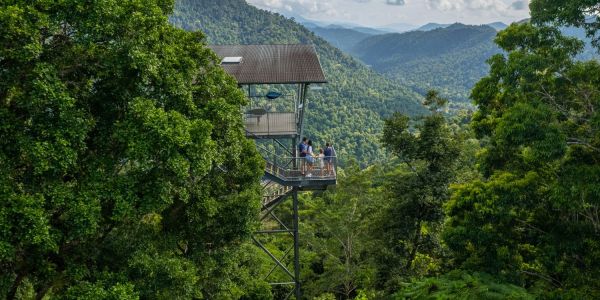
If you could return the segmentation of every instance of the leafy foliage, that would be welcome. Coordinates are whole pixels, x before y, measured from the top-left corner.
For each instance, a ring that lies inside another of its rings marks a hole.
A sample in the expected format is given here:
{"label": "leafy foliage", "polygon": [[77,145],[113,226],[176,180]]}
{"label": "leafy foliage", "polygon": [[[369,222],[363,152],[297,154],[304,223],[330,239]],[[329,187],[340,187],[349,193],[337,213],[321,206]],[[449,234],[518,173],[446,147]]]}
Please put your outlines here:
{"label": "leafy foliage", "polygon": [[237,288],[240,295],[251,293],[250,269],[236,270],[241,263],[252,264],[254,260],[242,257],[238,247],[251,232],[259,204],[258,181],[264,168],[252,142],[245,140],[239,108],[246,101],[233,80],[219,68],[217,58],[203,43],[203,35],[174,28],[167,22],[174,3],[168,1],[3,1],[0,7],[0,176],[0,298],[28,295],[40,299],[47,295],[59,298],[219,298]]}
{"label": "leafy foliage", "polygon": [[577,62],[572,58],[583,48],[580,41],[563,37],[557,29],[522,24],[513,25],[499,35],[496,42],[509,54],[492,57],[490,75],[479,82],[473,92],[473,98],[480,108],[474,118],[473,127],[488,143],[482,155],[482,169],[485,179],[458,186],[448,206],[449,218],[445,238],[461,266],[473,270],[497,274],[512,282],[566,297],[577,295],[598,296],[599,287],[594,279],[600,270],[598,263],[598,223],[596,217],[600,168],[598,108],[600,104],[599,80],[600,66],[596,61]]}
{"label": "leafy foliage", "polygon": [[437,111],[448,101],[439,97],[436,92],[430,92],[426,101],[433,113],[419,121],[413,132],[407,116],[397,114],[386,121],[382,142],[397,157],[403,166],[388,180],[389,202],[374,223],[378,243],[384,246],[376,259],[380,262],[379,281],[390,288],[394,288],[394,282],[410,276],[421,276],[435,273],[439,268],[439,260],[443,255],[438,233],[444,216],[442,207],[449,197],[448,185],[454,181],[461,150],[462,138],[457,133],[452,131],[443,114]]}
{"label": "leafy foliage", "polygon": [[306,266],[303,271],[303,277],[307,283],[305,287],[307,297],[315,297],[328,292],[339,297],[346,299],[357,297],[361,290],[373,286],[376,269],[371,256],[374,245],[369,227],[372,221],[372,216],[376,214],[383,202],[382,192],[384,187],[378,180],[382,175],[382,170],[376,166],[361,171],[356,164],[350,164],[340,175],[340,182],[336,188],[316,197],[307,198],[307,208],[302,211],[302,223],[303,239],[307,240],[307,246],[304,250],[308,252]]}
{"label": "leafy foliage", "polygon": [[600,8],[597,1],[591,0],[533,0],[530,5],[532,18],[535,23],[542,25],[547,22],[554,22],[560,25],[569,25],[585,29],[588,36],[596,47],[600,47],[600,36],[597,34],[600,29],[600,22],[598,16],[600,12]]}
{"label": "leafy foliage", "polygon": [[529,294],[525,289],[512,285],[499,283],[496,279],[489,275],[482,273],[469,274],[459,271],[454,271],[438,278],[429,278],[406,284],[403,290],[394,295],[394,299],[515,299],[536,299],[533,295]]}

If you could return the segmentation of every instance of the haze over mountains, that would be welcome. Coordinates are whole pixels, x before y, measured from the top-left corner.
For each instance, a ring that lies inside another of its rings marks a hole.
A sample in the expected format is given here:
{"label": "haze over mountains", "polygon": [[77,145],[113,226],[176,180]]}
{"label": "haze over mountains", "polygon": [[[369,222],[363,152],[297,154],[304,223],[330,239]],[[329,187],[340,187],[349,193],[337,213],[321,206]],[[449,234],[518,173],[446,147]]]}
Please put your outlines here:
{"label": "haze over mountains", "polygon": [[445,25],[432,23],[426,26],[425,30],[419,30],[402,33],[369,33],[334,25],[323,27],[314,27],[309,29],[343,51],[352,55],[371,67],[376,71],[400,82],[422,95],[430,89],[436,89],[455,102],[468,102],[468,93],[475,83],[489,71],[486,61],[490,56],[499,52],[493,41],[497,33],[496,29],[488,25],[476,26],[472,25],[456,24]]}
{"label": "haze over mountains", "polygon": [[410,87],[421,95],[430,89],[436,89],[455,102],[467,102],[469,92],[476,82],[488,72],[486,61],[490,56],[499,52],[493,41],[497,31],[505,29],[508,25],[501,22],[496,22],[479,26],[474,25],[429,23],[419,27],[401,23],[383,28],[366,28],[356,24],[341,24],[319,25],[298,16],[296,19],[316,34],[329,42],[334,46],[362,61],[377,71]]}
{"label": "haze over mountains", "polygon": [[[468,102],[469,92],[477,81],[487,74],[489,68],[486,62],[492,55],[500,53],[493,41],[498,31],[504,29],[508,26],[500,21],[478,26],[473,25],[428,23],[412,31],[400,33],[384,32],[374,29],[370,32],[363,29],[359,30],[338,25],[331,25],[323,27],[313,26],[311,30],[345,52],[352,55],[382,74],[412,88],[416,92],[423,94],[432,88],[437,90],[454,102]],[[561,28],[564,34],[586,41],[586,46],[579,58],[584,59],[591,59],[598,56],[582,29],[574,28]]]}
{"label": "haze over mountains", "polygon": [[[437,29],[450,27],[450,26],[454,24],[446,24],[432,23],[428,23],[414,30],[417,31],[429,31]],[[481,25],[486,25],[493,28],[498,31],[502,30],[508,27],[508,25],[504,23],[500,22],[495,22],[487,24],[483,24]]]}

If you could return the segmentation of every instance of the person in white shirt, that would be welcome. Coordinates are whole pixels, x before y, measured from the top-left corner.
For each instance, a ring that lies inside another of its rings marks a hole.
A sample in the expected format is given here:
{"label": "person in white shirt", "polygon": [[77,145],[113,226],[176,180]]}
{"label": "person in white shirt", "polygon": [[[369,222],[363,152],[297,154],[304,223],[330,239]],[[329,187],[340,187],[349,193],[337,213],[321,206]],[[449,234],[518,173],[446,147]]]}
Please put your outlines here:
{"label": "person in white shirt", "polygon": [[307,144],[308,147],[307,148],[306,155],[308,171],[307,177],[312,177],[312,170],[314,169],[314,165],[315,159],[312,144],[312,140],[309,140]]}
{"label": "person in white shirt", "polygon": [[324,154],[324,150],[321,148],[320,150],[319,148],[319,153],[318,158],[320,170],[320,176],[323,177],[325,173],[325,164],[324,160],[325,156]]}

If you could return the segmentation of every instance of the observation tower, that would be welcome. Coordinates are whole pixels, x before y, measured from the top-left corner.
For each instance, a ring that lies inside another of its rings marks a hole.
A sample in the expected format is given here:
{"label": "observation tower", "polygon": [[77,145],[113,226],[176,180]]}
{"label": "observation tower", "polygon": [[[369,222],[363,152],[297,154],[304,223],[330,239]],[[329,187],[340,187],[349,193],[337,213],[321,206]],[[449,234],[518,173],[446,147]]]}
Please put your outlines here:
{"label": "observation tower", "polygon": [[[298,192],[324,190],[337,182],[336,170],[337,160],[334,153],[328,157],[315,158],[311,164],[306,157],[300,157],[298,147],[303,136],[304,123],[308,105],[307,98],[311,86],[327,83],[315,49],[312,45],[225,45],[209,47],[221,58],[221,64],[225,71],[234,77],[250,99],[250,105],[243,109],[246,136],[254,140],[266,163],[262,184],[263,195],[260,219],[263,228],[253,234],[252,240],[275,263],[270,271],[263,276],[274,286],[293,286],[287,298],[294,294],[297,300],[301,298],[299,233],[298,226]],[[289,248],[276,251],[267,248],[264,241],[270,235],[286,235],[290,237]],[[293,212],[291,218],[281,218],[277,216],[278,209],[287,199],[291,199]],[[283,272],[289,280],[281,282],[270,279],[275,272]]]}

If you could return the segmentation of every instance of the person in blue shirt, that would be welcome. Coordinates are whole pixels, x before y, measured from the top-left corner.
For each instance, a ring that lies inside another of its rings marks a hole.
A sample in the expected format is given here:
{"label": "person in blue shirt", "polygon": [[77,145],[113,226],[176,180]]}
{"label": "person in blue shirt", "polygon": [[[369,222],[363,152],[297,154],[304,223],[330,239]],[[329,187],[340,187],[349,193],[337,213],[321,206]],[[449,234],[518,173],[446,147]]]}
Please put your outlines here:
{"label": "person in blue shirt", "polygon": [[327,175],[329,176],[333,175],[333,160],[335,156],[333,145],[329,143],[326,143],[326,147],[324,151],[325,170],[326,170]]}
{"label": "person in blue shirt", "polygon": [[307,152],[308,148],[307,141],[308,141],[307,137],[303,137],[302,141],[298,146],[298,152],[300,159],[299,158],[300,163],[301,175],[304,176],[306,171],[307,166],[306,165],[306,159],[305,159]]}

